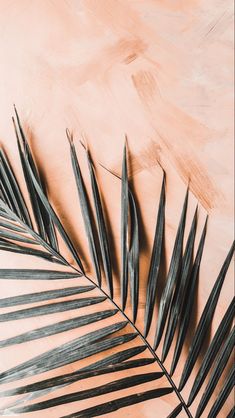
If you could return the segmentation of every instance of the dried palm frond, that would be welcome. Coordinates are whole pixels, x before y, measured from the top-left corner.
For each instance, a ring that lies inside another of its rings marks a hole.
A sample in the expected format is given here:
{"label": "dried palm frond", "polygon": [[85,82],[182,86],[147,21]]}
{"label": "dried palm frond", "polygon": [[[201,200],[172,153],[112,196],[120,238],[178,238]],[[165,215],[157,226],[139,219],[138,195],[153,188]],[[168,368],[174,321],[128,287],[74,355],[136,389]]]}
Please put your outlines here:
{"label": "dried palm frond", "polygon": [[[93,306],[92,312],[73,317],[28,330],[0,340],[0,349],[20,344],[18,350],[27,350],[27,343],[34,340],[35,344],[45,338],[83,327],[83,334],[77,333],[77,338],[71,339],[2,371],[0,375],[0,396],[7,406],[1,406],[1,415],[17,415],[34,412],[76,402],[76,410],[64,417],[94,417],[108,414],[131,405],[174,393],[178,402],[168,417],[175,417],[183,412],[189,417],[193,416],[190,408],[196,397],[200,395],[196,418],[202,415],[219,380],[221,384],[221,390],[209,413],[209,417],[219,416],[222,407],[234,386],[234,369],[222,383],[221,376],[230,359],[234,344],[234,330],[230,330],[234,315],[234,298],[228,307],[204,355],[203,343],[211,323],[234,251],[234,242],[231,247],[211,290],[188,349],[186,339],[195,300],[195,293],[205,241],[207,219],[194,257],[195,239],[197,228],[197,207],[194,215],[185,247],[183,247],[189,189],[184,201],[169,268],[160,300],[157,324],[152,323],[158,289],[160,269],[163,260],[166,192],[165,188],[166,174],[163,175],[154,239],[150,260],[145,302],[145,312],[143,329],[138,328],[136,321],[139,305],[139,266],[141,262],[141,251],[139,231],[139,218],[134,193],[128,180],[127,147],[124,147],[121,182],[121,273],[120,278],[121,296],[118,304],[114,298],[114,291],[109,232],[94,166],[88,150],[86,149],[95,212],[95,221],[91,213],[91,204],[80,168],[72,135],[67,131],[71,153],[71,159],[95,277],[87,277],[82,259],[60,219],[49,200],[16,110],[15,129],[20,159],[31,204],[28,208],[16,177],[5,153],[0,151],[0,249],[40,258],[53,263],[53,269],[0,269],[0,280],[42,281],[63,280],[76,281],[76,286],[64,287],[23,294],[0,299],[0,322],[13,322]],[[185,365],[180,374],[180,384],[176,384],[173,376],[184,347],[188,351]],[[187,402],[182,393],[197,362],[201,363],[194,379]],[[70,263],[61,252],[57,233],[61,237],[71,254],[76,265]],[[92,384],[94,377],[109,375],[109,380],[98,386]],[[77,387],[69,390],[69,385],[84,380],[89,381],[89,388]],[[129,288],[131,297],[132,317],[128,316],[126,308]],[[78,401],[95,398],[90,407],[79,407]],[[60,367],[74,364],[76,370],[69,373],[61,372]],[[169,370],[164,363],[170,350],[173,355]],[[121,391],[140,386],[135,393],[126,394]],[[88,324],[97,324],[97,330],[90,331]],[[155,326],[153,343],[148,337]],[[206,378],[207,384],[201,396],[200,390]],[[106,395],[108,400],[99,401],[100,395]],[[84,367],[82,359],[89,359],[89,364]],[[159,345],[162,341],[162,352],[160,357]],[[144,385],[151,381],[152,389]],[[115,400],[107,396],[114,392]],[[31,376],[35,377],[31,383],[27,379]],[[56,375],[49,372],[59,369]],[[55,416],[61,416],[59,408]],[[128,376],[122,373],[128,370]],[[100,359],[95,358],[100,352]],[[111,351],[118,347],[118,351]]]}

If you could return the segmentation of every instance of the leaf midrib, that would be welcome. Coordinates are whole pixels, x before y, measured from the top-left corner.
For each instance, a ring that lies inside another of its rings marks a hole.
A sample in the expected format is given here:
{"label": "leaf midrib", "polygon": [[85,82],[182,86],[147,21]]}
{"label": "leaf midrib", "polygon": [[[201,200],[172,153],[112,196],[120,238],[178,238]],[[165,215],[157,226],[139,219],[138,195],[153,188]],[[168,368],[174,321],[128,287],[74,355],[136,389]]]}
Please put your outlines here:
{"label": "leaf midrib", "polygon": [[[165,376],[172,387],[184,409],[186,413],[189,418],[193,418],[193,417],[186,403],[178,389],[167,370],[156,353],[151,346],[147,340],[141,332],[136,326],[133,322],[120,307],[109,295],[109,294],[104,291],[101,287],[99,287],[95,281],[85,274],[84,274],[83,278],[84,277],[94,285],[98,290],[102,292],[118,311],[128,322],[131,327],[134,328],[135,331],[142,340],[147,347],[151,354],[155,359]],[[74,271],[79,272],[74,266],[70,264],[70,266]]]}

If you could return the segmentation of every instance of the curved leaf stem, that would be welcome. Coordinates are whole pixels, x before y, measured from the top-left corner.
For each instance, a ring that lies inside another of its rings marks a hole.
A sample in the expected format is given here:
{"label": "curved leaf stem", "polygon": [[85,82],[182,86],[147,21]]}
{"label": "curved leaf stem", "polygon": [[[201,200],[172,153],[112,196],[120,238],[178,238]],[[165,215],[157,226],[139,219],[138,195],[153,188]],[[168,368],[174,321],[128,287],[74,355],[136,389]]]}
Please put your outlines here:
{"label": "curved leaf stem", "polygon": [[[189,418],[193,418],[191,413],[187,405],[177,387],[173,380],[158,356],[144,336],[127,315],[122,310],[118,305],[102,288],[97,285],[98,284],[85,274],[84,273],[84,277],[88,280],[102,292],[106,297],[115,307],[122,315],[134,329],[147,347],[152,355],[155,359],[158,364],[166,377],[168,381],[174,390],[187,415]],[[70,264],[70,267],[74,270],[78,272],[78,271],[75,267]]]}

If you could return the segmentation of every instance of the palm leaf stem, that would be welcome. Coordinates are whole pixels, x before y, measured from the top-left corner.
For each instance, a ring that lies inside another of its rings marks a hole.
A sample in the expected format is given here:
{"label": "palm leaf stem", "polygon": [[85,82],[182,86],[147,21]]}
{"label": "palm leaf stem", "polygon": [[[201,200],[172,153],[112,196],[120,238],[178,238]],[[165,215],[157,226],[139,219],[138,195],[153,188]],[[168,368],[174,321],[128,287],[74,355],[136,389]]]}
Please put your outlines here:
{"label": "palm leaf stem", "polygon": [[[138,335],[142,340],[149,350],[151,354],[155,359],[161,369],[166,377],[168,381],[173,388],[188,417],[193,418],[191,413],[187,405],[177,387],[172,379],[170,375],[167,371],[164,365],[145,337],[135,325],[134,323],[125,313],[116,303],[103,289],[99,288],[95,282],[89,277],[85,275],[85,276],[88,280],[102,291],[107,298],[123,316],[129,323],[134,329]],[[108,169],[100,163],[100,166],[115,177],[121,180],[121,177],[117,174]]]}
{"label": "palm leaf stem", "polygon": [[[84,277],[93,285],[101,291],[104,295],[113,305],[118,311],[125,319],[134,330],[141,339],[152,355],[164,374],[167,379],[169,383],[172,387],[175,393],[183,407],[186,413],[189,418],[193,418],[193,417],[186,403],[174,382],[164,366],[160,359],[147,340],[137,327],[135,325],[133,322],[125,313],[115,301],[111,298],[109,294],[105,292],[102,288],[97,285],[98,284],[85,274],[84,274],[83,278]],[[81,272],[74,267],[75,266],[70,265],[71,269],[79,273]]]}

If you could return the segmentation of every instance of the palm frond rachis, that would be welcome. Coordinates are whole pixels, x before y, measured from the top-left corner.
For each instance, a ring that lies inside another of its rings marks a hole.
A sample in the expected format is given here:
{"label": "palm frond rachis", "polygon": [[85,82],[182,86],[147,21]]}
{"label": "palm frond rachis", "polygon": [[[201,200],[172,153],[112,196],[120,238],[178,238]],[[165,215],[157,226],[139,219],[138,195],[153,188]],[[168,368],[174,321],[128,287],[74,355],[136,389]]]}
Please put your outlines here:
{"label": "palm frond rachis", "polygon": [[[2,405],[2,415],[29,413],[57,407],[55,416],[91,417],[108,414],[125,407],[148,400],[170,396],[171,417],[183,415],[200,417],[206,410],[209,417],[218,416],[234,385],[234,371],[223,381],[221,375],[229,363],[234,345],[234,331],[230,330],[234,312],[233,298],[206,349],[203,345],[208,333],[234,251],[233,244],[209,294],[203,310],[190,339],[188,333],[192,318],[200,266],[206,237],[207,218],[199,240],[195,245],[197,229],[197,207],[192,218],[189,233],[185,235],[185,227],[189,194],[187,189],[183,205],[168,271],[163,279],[161,269],[164,258],[165,207],[167,200],[166,186],[167,174],[163,173],[153,245],[149,259],[149,271],[144,300],[144,323],[138,320],[142,279],[140,274],[142,254],[140,215],[134,192],[128,180],[127,147],[124,148],[121,178],[109,171],[108,176],[115,175],[121,187],[121,227],[120,296],[117,292],[116,276],[110,239],[110,233],[101,192],[97,181],[95,168],[88,150],[85,150],[90,177],[92,197],[88,192],[78,160],[73,136],[67,131],[71,154],[71,158],[81,212],[84,223],[92,269],[93,274],[88,274],[84,261],[84,254],[80,255],[78,250],[49,199],[17,113],[14,122],[20,159],[30,204],[28,205],[6,155],[1,150],[0,187],[0,249],[32,257],[35,263],[41,259],[53,264],[46,269],[38,267],[31,269],[1,269],[1,282],[19,280],[26,284],[25,293],[0,299],[0,321],[4,324],[22,324],[14,335],[3,335],[0,344],[0,350],[26,351],[22,360],[2,369],[0,376]],[[183,350],[188,350],[184,367],[179,362]],[[40,342],[47,339],[48,350],[40,349]],[[212,396],[218,382],[220,388],[216,401]],[[30,282],[35,283],[32,293],[27,286]],[[65,405],[69,405],[69,414],[63,413]],[[195,372],[195,363],[199,364],[199,371]],[[53,335],[56,345],[49,342]],[[156,304],[158,308],[157,321],[155,317]],[[36,348],[31,356],[32,343]],[[32,321],[38,319],[40,326]],[[36,291],[38,282],[41,288]]]}

